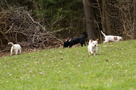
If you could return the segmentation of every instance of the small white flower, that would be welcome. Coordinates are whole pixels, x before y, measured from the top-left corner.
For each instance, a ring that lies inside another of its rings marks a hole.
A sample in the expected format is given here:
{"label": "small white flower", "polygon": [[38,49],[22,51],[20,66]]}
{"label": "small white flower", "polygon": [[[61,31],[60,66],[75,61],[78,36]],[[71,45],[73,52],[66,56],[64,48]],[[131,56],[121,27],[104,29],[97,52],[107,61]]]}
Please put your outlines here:
{"label": "small white flower", "polygon": [[126,73],[128,70],[125,70]]}
{"label": "small white flower", "polygon": [[44,54],[44,56],[47,56],[47,54]]}
{"label": "small white flower", "polygon": [[23,79],[23,77],[20,77],[20,79]]}
{"label": "small white flower", "polygon": [[43,74],[43,72],[39,72],[39,74]]}
{"label": "small white flower", "polygon": [[62,51],[58,51],[61,53],[62,55]]}

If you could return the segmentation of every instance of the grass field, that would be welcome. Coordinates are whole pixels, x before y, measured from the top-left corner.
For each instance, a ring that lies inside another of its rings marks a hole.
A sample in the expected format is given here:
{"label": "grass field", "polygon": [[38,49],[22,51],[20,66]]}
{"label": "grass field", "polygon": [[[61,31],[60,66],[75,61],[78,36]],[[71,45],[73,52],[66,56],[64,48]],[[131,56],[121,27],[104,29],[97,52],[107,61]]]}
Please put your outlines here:
{"label": "grass field", "polygon": [[136,43],[135,39],[130,41],[126,41],[115,43],[111,43],[101,44],[100,43],[98,52],[96,56],[88,56],[87,47],[66,48],[43,50],[37,52],[25,53],[20,55],[14,56],[10,56],[0,57],[0,90],[6,89],[7,90],[61,90],[123,90],[135,90],[136,88]]}

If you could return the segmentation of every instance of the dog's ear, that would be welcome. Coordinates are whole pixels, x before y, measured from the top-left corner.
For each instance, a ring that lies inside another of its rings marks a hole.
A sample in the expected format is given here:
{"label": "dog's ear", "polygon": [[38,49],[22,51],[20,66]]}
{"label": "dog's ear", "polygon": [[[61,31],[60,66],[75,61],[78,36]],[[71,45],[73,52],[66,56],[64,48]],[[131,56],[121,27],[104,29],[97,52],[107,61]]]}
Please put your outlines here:
{"label": "dog's ear", "polygon": [[90,41],[93,42],[92,38]]}
{"label": "dog's ear", "polygon": [[71,38],[67,41],[71,41],[73,39]]}
{"label": "dog's ear", "polygon": [[99,39],[96,39],[97,43]]}
{"label": "dog's ear", "polygon": [[67,42],[68,40],[68,38],[66,38],[64,42]]}
{"label": "dog's ear", "polygon": [[120,41],[123,41],[123,38],[121,37]]}

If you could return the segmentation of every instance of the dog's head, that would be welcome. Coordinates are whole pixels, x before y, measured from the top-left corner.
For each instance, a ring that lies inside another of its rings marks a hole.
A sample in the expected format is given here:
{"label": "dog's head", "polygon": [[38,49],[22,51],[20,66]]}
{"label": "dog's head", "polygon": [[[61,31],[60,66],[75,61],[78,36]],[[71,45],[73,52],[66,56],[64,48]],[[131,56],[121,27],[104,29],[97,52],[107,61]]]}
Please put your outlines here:
{"label": "dog's head", "polygon": [[88,36],[87,32],[83,32],[82,35],[83,33],[83,38],[87,38]]}
{"label": "dog's head", "polygon": [[64,48],[69,46],[70,42],[69,44],[69,40],[65,40],[67,41],[64,41],[64,47],[63,45]]}
{"label": "dog's head", "polygon": [[95,40],[89,40],[89,45],[90,45],[94,48],[98,46],[98,38],[97,40],[93,41]]}
{"label": "dog's head", "polygon": [[122,41],[123,39],[123,38],[119,36],[115,36],[114,39],[115,41],[119,40],[117,41]]}
{"label": "dog's head", "polygon": [[119,41],[123,41],[123,38],[121,37],[119,37]]}

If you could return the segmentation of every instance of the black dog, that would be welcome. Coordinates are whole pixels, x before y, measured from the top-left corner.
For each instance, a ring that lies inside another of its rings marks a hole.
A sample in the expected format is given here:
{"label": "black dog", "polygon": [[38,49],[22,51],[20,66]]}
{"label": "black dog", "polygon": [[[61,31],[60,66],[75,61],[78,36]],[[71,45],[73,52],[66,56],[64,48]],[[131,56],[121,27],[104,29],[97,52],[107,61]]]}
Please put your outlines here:
{"label": "black dog", "polygon": [[71,47],[76,44],[80,43],[82,45],[80,46],[86,45],[85,42],[85,40],[88,36],[86,32],[83,32],[83,36],[81,37],[76,38],[72,39],[70,39],[64,42],[64,47]]}

